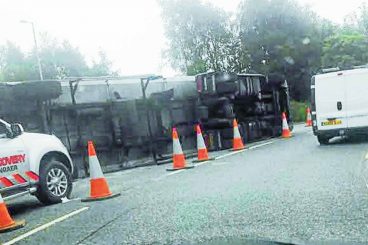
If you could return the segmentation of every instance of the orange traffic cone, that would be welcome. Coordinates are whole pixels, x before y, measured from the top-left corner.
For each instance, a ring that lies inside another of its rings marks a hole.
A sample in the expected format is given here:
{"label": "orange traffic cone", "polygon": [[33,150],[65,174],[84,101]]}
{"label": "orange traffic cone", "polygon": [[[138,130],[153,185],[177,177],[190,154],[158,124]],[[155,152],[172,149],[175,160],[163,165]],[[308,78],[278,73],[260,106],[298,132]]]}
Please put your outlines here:
{"label": "orange traffic cone", "polygon": [[195,167],[193,166],[186,166],[186,163],[185,156],[182,150],[178,136],[178,134],[176,128],[173,128],[172,134],[173,142],[173,168],[167,169],[167,171],[173,171],[183,169],[187,169]]}
{"label": "orange traffic cone", "polygon": [[89,157],[90,177],[90,197],[83,199],[82,198],[82,202],[103,200],[111,198],[116,197],[120,195],[120,193],[114,194],[112,194],[110,190],[107,182],[104,176],[98,159],[96,155],[95,149],[92,141],[88,141],[88,153]]}
{"label": "orange traffic cone", "polygon": [[213,158],[209,158],[208,152],[202,135],[201,129],[199,125],[196,125],[197,139],[197,152],[198,150],[197,160],[192,161],[195,162],[201,162],[206,161],[213,160]]}
{"label": "orange traffic cone", "polygon": [[291,133],[291,132],[288,125],[285,112],[283,112],[282,115],[282,137],[285,138],[290,138],[292,136]]}
{"label": "orange traffic cone", "polygon": [[0,196],[0,233],[1,233],[17,229],[25,226],[25,222],[24,220],[20,221],[15,221],[11,218],[5,203],[2,198],[1,193]]}
{"label": "orange traffic cone", "polygon": [[307,110],[307,114],[306,125],[305,124],[306,127],[311,126],[312,126],[312,121],[310,108],[308,106]]}
{"label": "orange traffic cone", "polygon": [[232,151],[235,151],[245,149],[245,147],[242,140],[238,127],[238,125],[236,119],[234,119],[233,122],[233,147]]}

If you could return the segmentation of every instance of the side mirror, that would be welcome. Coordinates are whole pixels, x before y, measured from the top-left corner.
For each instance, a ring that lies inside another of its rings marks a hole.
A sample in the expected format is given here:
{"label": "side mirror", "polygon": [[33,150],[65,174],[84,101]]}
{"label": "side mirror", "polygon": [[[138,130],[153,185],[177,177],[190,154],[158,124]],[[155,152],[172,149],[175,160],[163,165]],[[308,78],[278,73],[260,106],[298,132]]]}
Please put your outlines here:
{"label": "side mirror", "polygon": [[20,135],[24,132],[24,130],[21,124],[17,123],[13,123],[12,125],[11,123],[11,131],[13,135],[13,137],[16,137]]}

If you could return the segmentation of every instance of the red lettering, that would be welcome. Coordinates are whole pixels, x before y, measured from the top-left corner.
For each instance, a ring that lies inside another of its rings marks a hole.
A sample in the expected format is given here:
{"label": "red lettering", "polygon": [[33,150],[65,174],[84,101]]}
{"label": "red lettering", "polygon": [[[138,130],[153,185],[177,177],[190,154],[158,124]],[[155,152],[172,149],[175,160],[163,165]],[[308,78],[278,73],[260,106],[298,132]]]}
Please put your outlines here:
{"label": "red lettering", "polygon": [[16,155],[12,156],[10,156],[10,163],[8,164],[16,164],[18,160],[18,156]]}
{"label": "red lettering", "polygon": [[11,164],[10,157],[5,157],[4,159],[5,165],[7,165]]}
{"label": "red lettering", "polygon": [[21,163],[25,162],[25,159],[26,155],[24,154],[20,155],[16,155],[5,157],[0,158],[0,166],[4,166],[9,165]]}

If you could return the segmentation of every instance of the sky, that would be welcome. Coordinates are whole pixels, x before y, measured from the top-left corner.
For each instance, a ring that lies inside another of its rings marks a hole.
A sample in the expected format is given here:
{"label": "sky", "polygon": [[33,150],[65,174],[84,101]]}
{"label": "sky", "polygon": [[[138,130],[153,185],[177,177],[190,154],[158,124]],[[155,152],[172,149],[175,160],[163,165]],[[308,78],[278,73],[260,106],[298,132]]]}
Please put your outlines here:
{"label": "sky", "polygon": [[[82,0],[0,0],[0,45],[8,40],[14,42],[25,52],[29,52],[33,45],[32,27],[19,21],[24,20],[35,22],[37,36],[41,32],[46,32],[60,40],[66,39],[73,45],[78,47],[90,63],[96,57],[99,50],[103,49],[113,63],[113,68],[120,71],[122,75],[144,74],[152,73],[170,76],[179,73],[172,69],[169,64],[162,59],[162,51],[167,47],[159,5],[157,0],[106,0],[102,1]],[[319,15],[338,23],[342,23],[345,16],[351,13],[359,7],[363,1],[368,3],[368,0],[297,0],[303,4],[307,4]],[[225,10],[231,12],[235,11],[240,0],[211,0],[212,4]]]}

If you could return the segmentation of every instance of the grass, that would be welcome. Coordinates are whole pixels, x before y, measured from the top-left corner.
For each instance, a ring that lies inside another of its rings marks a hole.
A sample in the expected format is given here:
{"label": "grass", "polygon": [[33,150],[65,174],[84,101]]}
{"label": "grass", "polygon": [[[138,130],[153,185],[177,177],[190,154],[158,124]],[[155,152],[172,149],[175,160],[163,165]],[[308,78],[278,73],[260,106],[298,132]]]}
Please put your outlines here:
{"label": "grass", "polygon": [[305,102],[300,102],[293,100],[290,102],[291,110],[291,114],[294,122],[305,122],[306,118],[306,110],[309,105]]}

